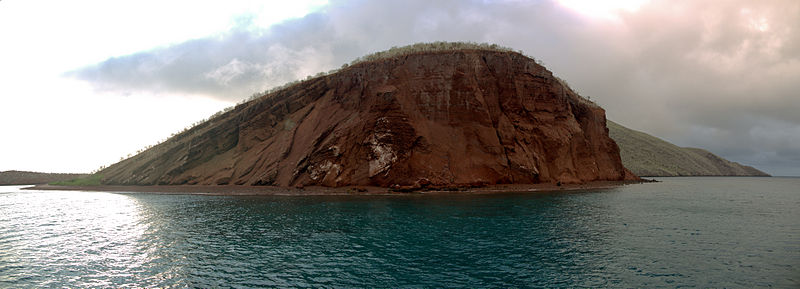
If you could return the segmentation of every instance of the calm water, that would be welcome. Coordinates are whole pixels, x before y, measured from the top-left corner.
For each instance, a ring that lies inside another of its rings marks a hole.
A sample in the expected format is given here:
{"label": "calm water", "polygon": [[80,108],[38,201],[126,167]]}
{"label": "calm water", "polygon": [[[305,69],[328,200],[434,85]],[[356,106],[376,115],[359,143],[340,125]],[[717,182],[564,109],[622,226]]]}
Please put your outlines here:
{"label": "calm water", "polygon": [[295,287],[769,287],[800,288],[800,178],[664,178],[661,183],[632,185],[614,189],[579,192],[464,196],[256,197],[126,194],[91,192],[21,191],[16,187],[0,187],[0,287]]}

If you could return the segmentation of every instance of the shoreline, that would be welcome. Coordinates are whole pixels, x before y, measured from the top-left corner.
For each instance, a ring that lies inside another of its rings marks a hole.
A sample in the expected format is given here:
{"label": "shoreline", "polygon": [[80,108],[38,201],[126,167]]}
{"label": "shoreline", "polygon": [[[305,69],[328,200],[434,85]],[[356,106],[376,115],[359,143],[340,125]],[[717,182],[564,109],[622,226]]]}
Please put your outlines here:
{"label": "shoreline", "polygon": [[408,191],[397,191],[390,188],[366,186],[354,186],[334,187],[311,186],[303,188],[267,186],[205,185],[161,185],[147,186],[113,185],[81,186],[38,185],[22,188],[22,190],[44,190],[87,191],[123,193],[137,193],[191,195],[236,196],[315,196],[334,195],[338,196],[347,195],[355,196],[374,195],[455,195],[513,193],[571,191],[609,189],[631,184],[648,183],[647,179],[642,181],[599,181],[580,184],[563,184],[559,186],[551,183],[541,184],[512,184],[490,185],[479,187],[459,187],[425,188]]}

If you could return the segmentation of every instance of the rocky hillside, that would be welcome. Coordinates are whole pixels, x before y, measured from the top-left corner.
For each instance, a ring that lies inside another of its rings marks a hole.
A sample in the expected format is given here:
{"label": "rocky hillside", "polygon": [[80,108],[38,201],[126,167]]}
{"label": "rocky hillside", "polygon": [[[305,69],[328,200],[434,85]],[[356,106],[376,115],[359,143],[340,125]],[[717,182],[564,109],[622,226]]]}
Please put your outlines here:
{"label": "rocky hillside", "polygon": [[471,185],[517,183],[580,183],[592,181],[638,179],[623,168],[617,146],[607,133],[604,109],[580,97],[534,60],[516,52],[494,50],[461,49],[407,53],[363,61],[331,74],[303,81],[240,105],[141,153],[102,170],[102,183],[143,185],[164,184],[273,185],[282,186],[315,185],[333,186],[364,185],[382,186],[423,184],[440,185]]}
{"label": "rocky hillside", "polygon": [[47,173],[23,171],[15,171],[6,171],[0,172],[0,185],[22,185],[43,184],[53,182],[70,180],[87,176],[86,174],[74,174],[52,173]]}
{"label": "rocky hillside", "polygon": [[752,167],[729,161],[703,149],[679,147],[663,140],[645,133],[629,129],[608,120],[609,135],[618,143],[623,164],[635,174],[641,176],[770,176],[765,173]]}

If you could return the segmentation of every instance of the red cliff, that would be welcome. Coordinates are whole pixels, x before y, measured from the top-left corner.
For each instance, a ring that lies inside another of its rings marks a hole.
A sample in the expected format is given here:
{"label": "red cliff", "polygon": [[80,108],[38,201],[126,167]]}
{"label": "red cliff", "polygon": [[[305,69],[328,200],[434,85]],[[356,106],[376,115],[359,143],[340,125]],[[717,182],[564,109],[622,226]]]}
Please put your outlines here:
{"label": "red cliff", "polygon": [[144,152],[107,168],[102,173],[105,184],[213,184],[294,186],[299,185],[345,186],[350,185],[368,185],[381,186],[422,184],[447,185],[557,183],[577,183],[634,178],[622,165],[617,145],[608,135],[604,110],[576,94],[535,61],[518,53],[486,50],[456,50],[416,53],[359,63],[332,74],[305,81],[241,105]]}

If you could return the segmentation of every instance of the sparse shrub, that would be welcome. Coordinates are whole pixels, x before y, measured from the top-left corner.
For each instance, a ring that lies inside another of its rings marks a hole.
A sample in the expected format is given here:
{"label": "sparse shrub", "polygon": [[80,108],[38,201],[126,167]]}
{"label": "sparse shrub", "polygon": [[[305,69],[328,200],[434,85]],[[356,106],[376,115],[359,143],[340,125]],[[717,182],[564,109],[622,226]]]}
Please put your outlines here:
{"label": "sparse shrub", "polygon": [[[365,56],[359,57],[350,62],[350,66],[364,62],[368,62],[421,52],[452,51],[457,50],[485,50],[505,52],[517,52],[512,49],[495,44],[468,42],[452,42],[436,41],[438,42],[422,43],[418,43],[406,46],[398,47],[395,46],[387,50],[373,53]],[[519,53],[524,55],[521,51]]]}

